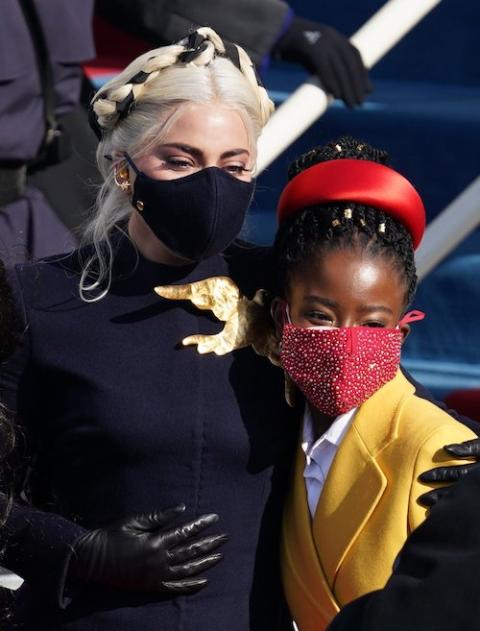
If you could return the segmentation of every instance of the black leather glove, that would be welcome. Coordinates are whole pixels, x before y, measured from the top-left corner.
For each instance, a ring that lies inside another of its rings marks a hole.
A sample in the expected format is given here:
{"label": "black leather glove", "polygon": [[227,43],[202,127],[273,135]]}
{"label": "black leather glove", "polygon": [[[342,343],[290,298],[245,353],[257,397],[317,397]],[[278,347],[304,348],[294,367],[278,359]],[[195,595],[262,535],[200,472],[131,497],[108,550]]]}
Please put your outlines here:
{"label": "black leather glove", "polygon": [[107,527],[88,532],[74,542],[74,553],[70,566],[69,575],[83,581],[99,583],[108,587],[153,592],[165,592],[175,594],[188,594],[203,588],[208,582],[206,578],[191,578],[217,563],[222,557],[221,553],[211,553],[228,539],[224,533],[199,538],[195,536],[219,519],[215,514],[204,515],[177,526],[171,525],[186,508],[182,505],[170,508],[119,520]]}
{"label": "black leather glove", "polygon": [[[433,483],[453,483],[465,476],[474,468],[478,466],[480,459],[480,438],[464,442],[464,443],[448,445],[444,447],[445,451],[456,458],[466,458],[475,459],[475,462],[462,465],[457,465],[433,468],[421,474],[419,478],[422,482]],[[448,491],[448,487],[431,490],[419,497],[420,503],[428,507],[432,506],[438,502]]]}
{"label": "black leather glove", "polygon": [[274,55],[285,61],[300,63],[311,73],[317,76],[326,92],[343,101],[349,107],[361,104],[372,87],[358,49],[350,43],[346,37],[331,27],[312,21],[301,18],[295,17],[288,31],[279,41],[274,50]]}

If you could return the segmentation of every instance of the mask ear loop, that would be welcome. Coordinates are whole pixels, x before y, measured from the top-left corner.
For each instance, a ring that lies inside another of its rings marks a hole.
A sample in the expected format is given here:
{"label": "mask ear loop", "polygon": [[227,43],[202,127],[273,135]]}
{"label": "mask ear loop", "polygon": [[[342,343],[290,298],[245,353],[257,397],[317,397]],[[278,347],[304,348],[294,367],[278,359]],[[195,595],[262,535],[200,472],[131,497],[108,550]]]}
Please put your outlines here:
{"label": "mask ear loop", "polygon": [[[294,383],[289,376],[287,372],[283,368],[284,378],[284,394],[285,400],[288,406],[292,408],[295,407],[295,394],[296,388]],[[283,304],[282,313],[282,328],[287,323],[291,323],[291,319],[290,315],[288,301],[282,300]],[[275,320],[273,311],[271,308],[271,318]],[[280,343],[280,350],[281,348],[281,341]]]}
{"label": "mask ear loop", "polygon": [[141,172],[135,164],[132,159],[127,152],[124,152],[124,155],[125,159],[130,166],[138,177]]}
{"label": "mask ear loop", "polygon": [[[288,302],[282,299],[283,306],[281,314],[281,321],[282,327],[287,323],[292,324],[290,315]],[[273,321],[274,319],[275,321],[275,317],[273,305],[272,305],[270,309],[270,315]]]}
{"label": "mask ear loop", "polygon": [[424,312],[417,310],[413,310],[406,313],[401,319],[398,323],[398,327],[418,321],[424,320],[426,314]]}

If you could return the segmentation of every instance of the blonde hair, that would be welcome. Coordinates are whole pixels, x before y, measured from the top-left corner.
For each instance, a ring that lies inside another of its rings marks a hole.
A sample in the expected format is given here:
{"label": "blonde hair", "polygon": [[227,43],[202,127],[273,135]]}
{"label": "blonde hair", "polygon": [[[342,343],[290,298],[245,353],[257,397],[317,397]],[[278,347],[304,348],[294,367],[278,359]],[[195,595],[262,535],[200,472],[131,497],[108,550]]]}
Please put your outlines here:
{"label": "blonde hair", "polygon": [[[176,44],[149,51],[136,59],[121,73],[102,87],[93,98],[91,106],[101,136],[97,151],[97,164],[104,181],[99,191],[92,218],[85,228],[83,243],[93,245],[93,253],[83,262],[79,288],[81,299],[89,303],[103,298],[109,291],[112,278],[113,250],[110,238],[115,229],[121,230],[121,225],[130,215],[132,207],[127,196],[115,183],[114,172],[119,157],[128,152],[133,158],[147,152],[152,145],[159,142],[182,112],[185,104],[220,101],[235,109],[242,117],[254,151],[259,134],[275,108],[266,91],[259,82],[250,58],[241,47],[233,45],[238,68],[226,55],[227,49],[221,38],[212,29],[205,27],[199,29],[188,38]],[[196,41],[198,46],[192,51],[192,36]]]}

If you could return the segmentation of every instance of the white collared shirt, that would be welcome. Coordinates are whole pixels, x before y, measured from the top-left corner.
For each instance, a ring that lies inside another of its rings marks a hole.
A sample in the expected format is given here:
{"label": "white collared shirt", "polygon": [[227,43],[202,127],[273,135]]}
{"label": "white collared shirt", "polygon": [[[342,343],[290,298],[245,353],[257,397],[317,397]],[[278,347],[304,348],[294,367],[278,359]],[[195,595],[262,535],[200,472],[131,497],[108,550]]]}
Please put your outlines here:
{"label": "white collared shirt", "polygon": [[338,416],[326,432],[315,441],[315,435],[312,415],[308,403],[304,410],[302,448],[305,454],[305,464],[304,475],[310,513],[313,518],[327,475],[337,451],[355,415],[357,408]]}

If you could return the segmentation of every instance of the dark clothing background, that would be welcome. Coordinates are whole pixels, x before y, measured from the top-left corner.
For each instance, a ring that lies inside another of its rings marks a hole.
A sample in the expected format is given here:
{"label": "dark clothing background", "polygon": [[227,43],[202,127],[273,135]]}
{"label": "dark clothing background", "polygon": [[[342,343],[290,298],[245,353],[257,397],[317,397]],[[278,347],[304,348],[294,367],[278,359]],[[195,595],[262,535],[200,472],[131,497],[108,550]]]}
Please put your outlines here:
{"label": "dark clothing background", "polygon": [[[273,629],[282,600],[277,555],[283,495],[298,426],[283,402],[283,374],[248,348],[223,357],[199,355],[194,348],[180,348],[179,343],[187,334],[216,332],[224,325],[207,313],[191,308],[188,304],[163,300],[152,291],[156,284],[185,283],[216,275],[230,275],[247,295],[266,282],[268,250],[234,245],[227,254],[215,256],[196,265],[177,268],[158,265],[141,258],[136,269],[132,246],[122,237],[114,268],[116,280],[106,298],[88,305],[78,298],[78,254],[15,268],[15,289],[27,326],[23,347],[2,374],[3,397],[9,407],[16,409],[37,454],[31,486],[38,511],[17,506],[9,523],[14,543],[4,564],[27,580],[17,599],[21,629],[44,629],[146,631],[161,628],[170,631],[225,629],[236,631]],[[187,504],[186,518],[215,511],[221,518],[215,529],[229,534],[222,562],[207,572],[209,585],[194,596],[176,598],[120,592],[109,593],[93,585],[76,592],[68,607],[62,610],[63,579],[72,541],[85,529],[102,526],[120,517],[180,503]]]}
{"label": "dark clothing background", "polygon": [[[0,27],[0,169],[6,166],[28,164],[36,157],[43,140],[46,129],[43,97],[32,38],[18,0],[5,0],[2,4]],[[93,0],[51,0],[47,2],[35,0],[35,4],[49,52],[53,76],[56,115],[59,119],[72,110],[79,101],[82,74],[80,62],[94,56],[91,22],[93,10]],[[25,193],[16,200],[0,208],[0,256],[9,264],[29,258],[44,257],[74,247],[74,240],[63,223],[56,215],[43,195],[30,186]],[[59,177],[56,185],[62,185]]]}
{"label": "dark clothing background", "polygon": [[17,263],[22,262],[28,259],[37,259],[63,251],[72,250],[75,246],[75,241],[73,236],[59,219],[42,192],[34,186],[28,185],[24,195],[15,201],[0,208],[0,258],[8,268]]}
{"label": "dark clothing background", "polygon": [[[30,162],[36,155],[44,135],[44,106],[33,43],[18,0],[3,0],[2,5],[2,18],[0,22],[0,136],[2,140],[0,147],[0,161]],[[46,2],[36,0],[35,4],[47,42],[53,71],[56,102],[56,115],[61,116],[71,110],[79,100],[82,73],[79,62],[95,56],[91,30],[91,18],[93,10],[93,0],[50,0]]]}
{"label": "dark clothing background", "polygon": [[476,468],[466,477],[452,486],[447,497],[433,507],[428,518],[409,538],[399,556],[396,570],[384,589],[367,595],[347,605],[329,626],[329,631],[450,631],[462,629],[476,629],[480,618],[480,601],[479,597],[480,579],[480,513],[478,499],[480,495],[480,468]]}
{"label": "dark clothing background", "polygon": [[[71,155],[60,163],[45,167],[29,175],[29,183],[40,190],[45,197],[64,227],[69,229],[75,239],[81,235],[82,229],[89,217],[94,204],[95,198],[102,181],[96,165],[96,152],[98,141],[88,122],[88,113],[84,106],[79,104],[70,112],[60,119],[61,126],[69,135],[72,145]],[[90,99],[94,90],[88,81],[84,79],[85,91]],[[69,252],[69,248],[63,247],[54,252]]]}
{"label": "dark clothing background", "polygon": [[224,38],[232,42],[239,43],[244,47],[256,65],[260,65],[269,53],[288,25],[291,13],[288,4],[280,0],[208,0],[208,2],[200,2],[193,0],[97,0],[96,9],[99,14],[118,27],[146,39],[155,47],[170,44],[186,36],[189,31],[200,26],[210,26]]}

